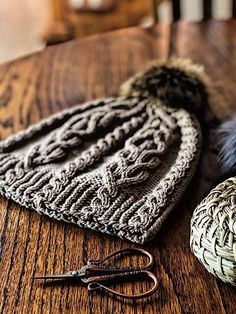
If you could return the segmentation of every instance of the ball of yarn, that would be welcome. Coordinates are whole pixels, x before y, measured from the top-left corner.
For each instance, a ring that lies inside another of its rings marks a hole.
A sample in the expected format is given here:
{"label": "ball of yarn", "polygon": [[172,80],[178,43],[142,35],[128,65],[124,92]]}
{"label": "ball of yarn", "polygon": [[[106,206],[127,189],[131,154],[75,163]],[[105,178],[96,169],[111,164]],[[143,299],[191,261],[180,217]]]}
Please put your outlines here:
{"label": "ball of yarn", "polygon": [[218,134],[220,147],[219,157],[222,170],[223,174],[228,177],[236,175],[236,131],[235,133],[236,127],[236,117],[234,117],[234,118],[223,123],[218,130]]}
{"label": "ball of yarn", "polygon": [[226,180],[214,188],[204,200],[198,205],[193,214],[191,222],[191,236],[190,240],[191,250],[208,271],[216,276],[225,282],[231,283],[232,285],[236,285],[236,177],[233,177]]}

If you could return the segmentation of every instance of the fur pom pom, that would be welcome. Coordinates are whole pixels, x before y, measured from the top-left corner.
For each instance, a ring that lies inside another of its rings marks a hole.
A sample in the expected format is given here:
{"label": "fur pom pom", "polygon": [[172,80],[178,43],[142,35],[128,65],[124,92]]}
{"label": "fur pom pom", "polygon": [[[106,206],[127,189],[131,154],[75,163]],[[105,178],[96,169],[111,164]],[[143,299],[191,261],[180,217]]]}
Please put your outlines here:
{"label": "fur pom pom", "polygon": [[203,66],[193,64],[190,60],[186,59],[173,58],[167,61],[157,61],[151,64],[145,71],[134,76],[124,83],[121,87],[120,94],[126,97],[135,97],[144,98],[148,97],[157,98],[165,104],[169,106],[181,108],[182,107],[194,113],[203,113],[208,105],[209,87],[208,79],[204,72]]}
{"label": "fur pom pom", "polygon": [[220,161],[222,168],[223,174],[226,176],[236,176],[236,118],[233,119],[228,121],[222,124],[222,126],[220,127],[218,132],[220,140],[220,146],[221,146],[219,155]]}

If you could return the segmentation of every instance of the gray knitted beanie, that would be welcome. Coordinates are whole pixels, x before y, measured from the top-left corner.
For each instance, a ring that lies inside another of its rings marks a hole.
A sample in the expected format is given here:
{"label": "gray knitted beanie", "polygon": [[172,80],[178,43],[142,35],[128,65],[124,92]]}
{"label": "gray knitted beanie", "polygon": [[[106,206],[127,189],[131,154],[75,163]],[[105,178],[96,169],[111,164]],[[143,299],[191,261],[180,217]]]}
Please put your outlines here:
{"label": "gray knitted beanie", "polygon": [[0,193],[20,204],[56,219],[118,236],[135,242],[142,243],[153,238],[168,214],[182,196],[194,173],[200,150],[201,134],[196,115],[202,114],[208,100],[205,76],[201,67],[185,60],[174,59],[164,63],[156,62],[144,72],[133,77],[122,86],[120,96],[81,104],[53,116],[5,140],[0,143]]}

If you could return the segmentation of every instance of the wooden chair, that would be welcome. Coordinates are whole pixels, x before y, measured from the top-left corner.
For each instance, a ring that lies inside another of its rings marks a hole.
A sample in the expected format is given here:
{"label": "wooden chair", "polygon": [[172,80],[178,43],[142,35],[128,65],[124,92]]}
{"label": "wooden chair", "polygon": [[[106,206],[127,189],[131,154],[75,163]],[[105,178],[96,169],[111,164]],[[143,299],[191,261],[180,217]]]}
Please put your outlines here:
{"label": "wooden chair", "polygon": [[[85,29],[84,24],[88,29],[89,22],[87,21],[92,21],[92,24],[99,24],[103,15],[99,14],[89,13],[78,13],[69,6],[69,0],[51,0],[49,1],[51,13],[52,18],[50,24],[47,29],[43,36],[47,43],[50,44],[62,42],[72,38],[75,34],[74,32],[76,28],[76,23],[80,22]],[[115,12],[107,13],[105,17],[107,21],[106,26],[107,30],[110,22],[114,28],[118,28],[137,25],[134,21],[128,21],[126,17],[137,9],[141,12],[136,13],[139,16],[149,14],[153,14],[154,20],[156,23],[158,20],[158,15],[157,8],[159,4],[166,0],[150,0],[141,2],[141,0],[133,1],[133,3],[127,3],[128,12],[125,12],[125,1],[119,2],[121,0],[117,0],[117,7],[123,3],[122,7],[123,12],[120,12],[120,15],[126,15],[119,18],[113,13]],[[113,23],[113,16],[115,21]],[[134,20],[138,23],[137,19]],[[134,6],[134,9],[131,8]],[[101,25],[98,26],[101,28]],[[143,7],[144,9],[142,13]]]}

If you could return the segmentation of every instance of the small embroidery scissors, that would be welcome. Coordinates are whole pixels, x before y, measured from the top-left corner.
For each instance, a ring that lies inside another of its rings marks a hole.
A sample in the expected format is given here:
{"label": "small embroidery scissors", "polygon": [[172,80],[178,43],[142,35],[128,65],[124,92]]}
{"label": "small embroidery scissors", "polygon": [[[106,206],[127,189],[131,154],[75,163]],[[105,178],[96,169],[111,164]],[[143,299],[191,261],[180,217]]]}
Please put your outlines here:
{"label": "small embroidery scissors", "polygon": [[[83,282],[87,284],[88,290],[96,290],[105,291],[114,295],[125,298],[134,299],[142,298],[147,297],[155,293],[158,287],[158,280],[156,276],[150,270],[154,264],[154,259],[152,255],[147,251],[143,249],[137,248],[127,248],[118,250],[110,254],[104,258],[96,260],[89,260],[85,266],[78,270],[69,271],[64,274],[55,274],[40,276],[33,277],[33,279],[79,279]],[[110,288],[103,283],[110,282],[114,282],[118,280],[123,280],[135,277],[140,275],[149,278],[153,283],[152,287],[148,290],[142,293],[136,294],[127,294],[114,290]],[[139,254],[146,256],[148,260],[147,264],[142,267],[123,267],[109,266],[106,262],[111,258],[120,256],[130,254],[135,255]]]}

